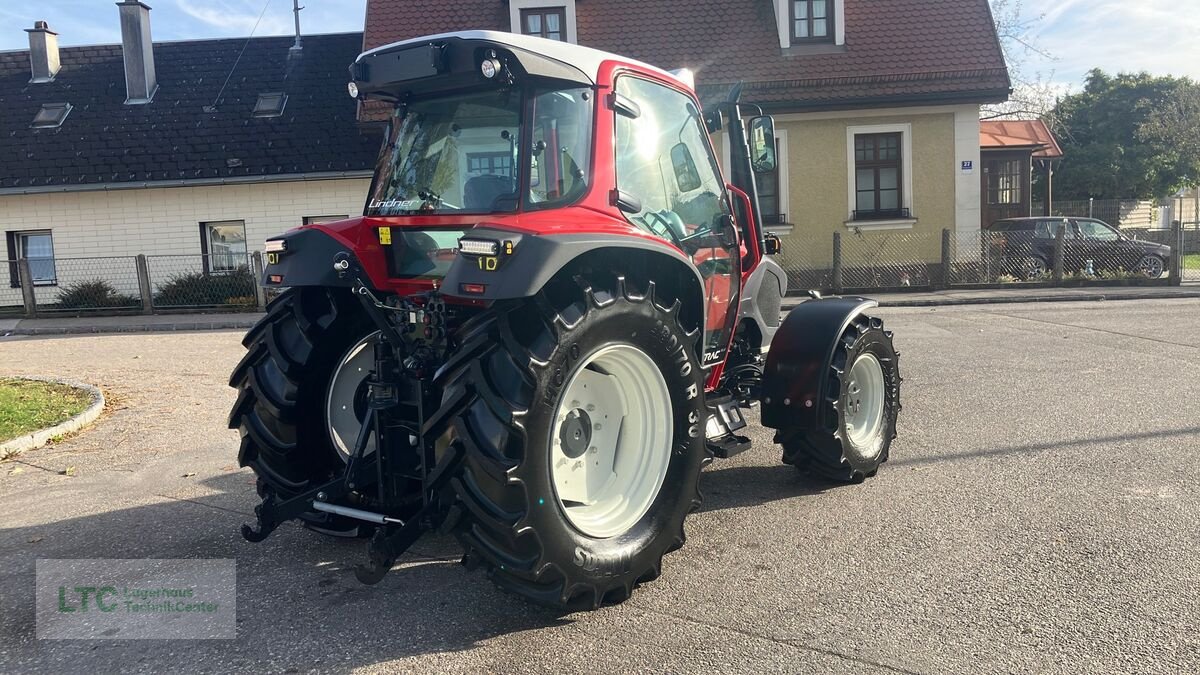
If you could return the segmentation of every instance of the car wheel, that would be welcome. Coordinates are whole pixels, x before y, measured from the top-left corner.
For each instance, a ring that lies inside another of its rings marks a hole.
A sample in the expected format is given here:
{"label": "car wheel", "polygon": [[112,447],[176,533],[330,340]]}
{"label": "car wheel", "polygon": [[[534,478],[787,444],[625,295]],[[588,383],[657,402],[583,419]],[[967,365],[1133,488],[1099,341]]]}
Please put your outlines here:
{"label": "car wheel", "polygon": [[1164,271],[1165,263],[1163,259],[1155,255],[1145,255],[1139,262],[1136,269],[1147,278],[1154,279],[1161,277]]}
{"label": "car wheel", "polygon": [[1033,257],[1027,260],[1025,267],[1026,280],[1037,280],[1047,274],[1048,267],[1045,261],[1038,257]]}

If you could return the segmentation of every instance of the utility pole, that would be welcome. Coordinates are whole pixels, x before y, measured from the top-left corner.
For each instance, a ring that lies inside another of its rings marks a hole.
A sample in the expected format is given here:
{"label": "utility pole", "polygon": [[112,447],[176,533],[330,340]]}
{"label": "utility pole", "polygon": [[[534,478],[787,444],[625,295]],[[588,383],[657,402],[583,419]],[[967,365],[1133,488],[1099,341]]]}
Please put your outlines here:
{"label": "utility pole", "polygon": [[305,8],[299,5],[299,0],[293,0],[293,7],[295,31],[295,40],[293,45],[289,50],[290,52],[295,53],[302,50],[301,32],[300,23],[300,11]]}

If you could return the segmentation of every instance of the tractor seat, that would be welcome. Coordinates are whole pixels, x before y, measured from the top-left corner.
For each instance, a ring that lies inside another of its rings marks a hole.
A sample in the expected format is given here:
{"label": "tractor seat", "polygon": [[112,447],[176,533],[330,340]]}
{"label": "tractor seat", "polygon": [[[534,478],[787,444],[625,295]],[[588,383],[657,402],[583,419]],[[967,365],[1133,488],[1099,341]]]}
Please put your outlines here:
{"label": "tractor seat", "polygon": [[491,174],[485,174],[469,178],[464,185],[464,207],[468,210],[493,210],[495,202],[500,198],[512,195],[514,188],[513,180],[509,177]]}

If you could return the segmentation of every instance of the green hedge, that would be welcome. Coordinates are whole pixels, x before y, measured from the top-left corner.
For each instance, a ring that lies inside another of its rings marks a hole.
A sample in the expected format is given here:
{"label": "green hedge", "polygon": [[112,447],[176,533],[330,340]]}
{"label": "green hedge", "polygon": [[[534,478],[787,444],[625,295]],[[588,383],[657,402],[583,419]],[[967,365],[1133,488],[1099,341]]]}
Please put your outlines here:
{"label": "green hedge", "polygon": [[111,308],[124,307],[140,307],[141,301],[138,296],[120,294],[108,281],[101,279],[74,282],[62,288],[59,293],[58,304],[61,308],[70,309]]}
{"label": "green hedge", "polygon": [[217,306],[231,304],[242,305],[247,297],[253,299],[255,295],[255,281],[249,267],[242,265],[232,272],[219,274],[199,272],[177,275],[171,278],[161,286],[154,298],[154,306]]}

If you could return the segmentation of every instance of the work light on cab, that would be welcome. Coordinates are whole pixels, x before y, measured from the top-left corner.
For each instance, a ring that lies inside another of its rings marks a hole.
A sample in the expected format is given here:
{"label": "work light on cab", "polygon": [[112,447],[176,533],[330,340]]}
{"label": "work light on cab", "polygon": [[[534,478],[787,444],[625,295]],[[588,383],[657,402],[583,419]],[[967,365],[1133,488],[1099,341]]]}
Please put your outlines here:
{"label": "work light on cab", "polygon": [[461,252],[465,254],[475,255],[496,256],[499,250],[499,242],[492,240],[463,238],[459,240],[459,248]]}

